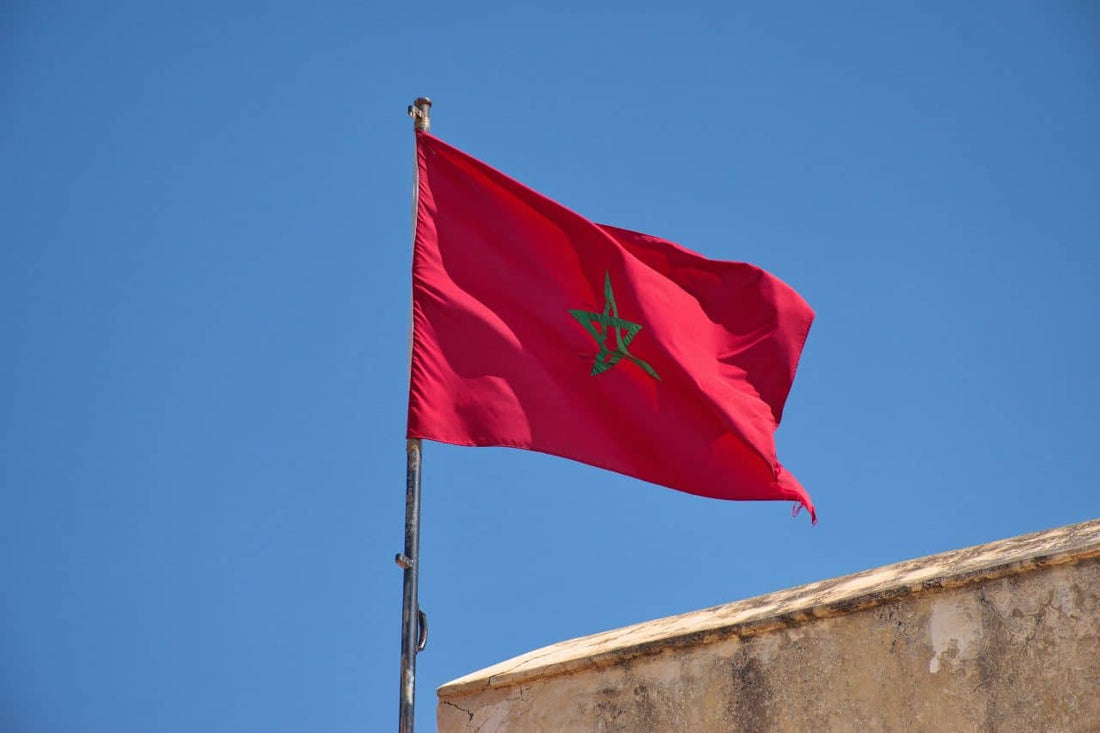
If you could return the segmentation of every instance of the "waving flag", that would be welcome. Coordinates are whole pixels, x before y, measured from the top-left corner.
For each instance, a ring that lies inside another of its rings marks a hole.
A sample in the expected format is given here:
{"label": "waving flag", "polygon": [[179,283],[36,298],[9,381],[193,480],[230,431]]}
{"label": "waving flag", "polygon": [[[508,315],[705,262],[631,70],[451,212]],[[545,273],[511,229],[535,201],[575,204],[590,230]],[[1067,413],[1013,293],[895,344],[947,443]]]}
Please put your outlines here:
{"label": "waving flag", "polygon": [[418,192],[413,269],[413,329],[408,437],[472,446],[508,446],[556,455],[694,494],[731,500],[791,500],[816,515],[807,492],[777,460],[774,437],[814,313],[801,297],[782,281],[750,264],[709,260],[663,239],[591,222],[423,131],[417,132]]}

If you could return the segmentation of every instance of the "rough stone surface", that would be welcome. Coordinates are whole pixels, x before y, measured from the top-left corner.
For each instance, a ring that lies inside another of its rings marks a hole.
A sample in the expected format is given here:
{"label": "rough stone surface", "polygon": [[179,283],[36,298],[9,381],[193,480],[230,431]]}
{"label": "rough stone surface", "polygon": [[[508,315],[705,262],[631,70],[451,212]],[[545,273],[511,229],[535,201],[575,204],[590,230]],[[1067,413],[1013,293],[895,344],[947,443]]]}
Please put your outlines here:
{"label": "rough stone surface", "polygon": [[440,732],[547,731],[880,731],[1100,731],[1100,520],[1096,520],[902,563],[712,608],[555,644],[456,680],[439,689],[438,723]]}

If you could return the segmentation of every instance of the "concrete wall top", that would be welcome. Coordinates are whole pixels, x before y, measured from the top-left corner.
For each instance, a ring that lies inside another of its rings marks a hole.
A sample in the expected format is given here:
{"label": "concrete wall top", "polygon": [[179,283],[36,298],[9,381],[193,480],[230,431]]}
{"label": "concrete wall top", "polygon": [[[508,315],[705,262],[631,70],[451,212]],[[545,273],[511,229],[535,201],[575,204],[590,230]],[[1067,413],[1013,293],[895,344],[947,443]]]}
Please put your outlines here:
{"label": "concrete wall top", "polygon": [[437,690],[440,700],[489,688],[507,687],[557,675],[613,665],[630,658],[737,637],[746,637],[827,617],[841,615],[917,595],[948,589],[1100,556],[1100,519],[911,560],[706,609],[557,643],[470,674],[446,684]]}

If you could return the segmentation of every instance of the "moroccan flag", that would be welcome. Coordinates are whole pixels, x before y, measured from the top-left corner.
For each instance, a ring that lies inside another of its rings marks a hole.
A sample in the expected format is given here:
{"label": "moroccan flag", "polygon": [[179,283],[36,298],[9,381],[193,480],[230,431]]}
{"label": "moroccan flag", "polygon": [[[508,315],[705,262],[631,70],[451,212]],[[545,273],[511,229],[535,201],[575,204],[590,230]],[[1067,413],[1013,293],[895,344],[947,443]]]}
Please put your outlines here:
{"label": "moroccan flag", "polygon": [[418,196],[413,264],[413,326],[408,436],[461,445],[515,447],[556,455],[702,496],[736,500],[791,500],[815,514],[808,493],[777,461],[774,438],[814,311],[784,282],[749,264],[709,260],[672,243],[652,236],[594,223],[425,132],[417,132]]}

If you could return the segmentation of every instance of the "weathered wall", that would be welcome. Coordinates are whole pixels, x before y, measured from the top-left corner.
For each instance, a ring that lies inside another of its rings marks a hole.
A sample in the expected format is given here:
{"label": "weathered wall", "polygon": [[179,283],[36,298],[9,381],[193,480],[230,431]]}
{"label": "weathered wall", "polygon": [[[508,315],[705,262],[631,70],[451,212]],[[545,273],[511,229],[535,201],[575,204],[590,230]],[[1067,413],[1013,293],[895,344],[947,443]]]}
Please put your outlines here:
{"label": "weathered wall", "polygon": [[1088,522],[903,563],[713,608],[556,644],[449,683],[439,689],[439,731],[707,731],[754,730],[1100,731],[1100,520]]}

